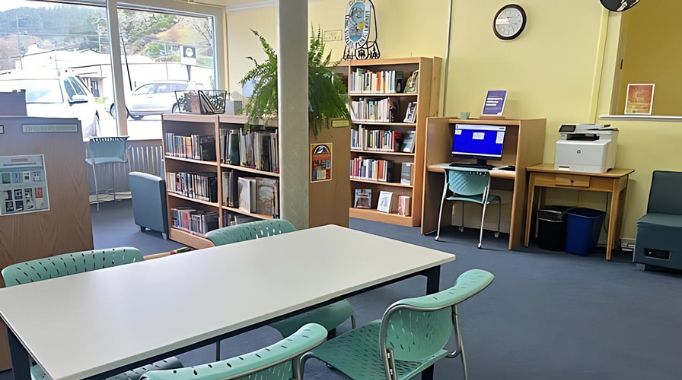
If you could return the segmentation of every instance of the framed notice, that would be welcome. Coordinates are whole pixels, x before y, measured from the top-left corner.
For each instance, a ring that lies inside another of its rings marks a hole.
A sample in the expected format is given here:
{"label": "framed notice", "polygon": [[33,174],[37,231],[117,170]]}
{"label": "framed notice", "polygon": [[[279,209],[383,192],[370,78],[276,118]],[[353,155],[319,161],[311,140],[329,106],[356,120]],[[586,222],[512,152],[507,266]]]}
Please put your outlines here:
{"label": "framed notice", "polygon": [[43,155],[24,155],[22,156],[0,156],[0,216],[4,216],[36,212],[49,210],[49,200],[45,164]]}
{"label": "framed notice", "polygon": [[488,90],[481,115],[483,117],[502,117],[503,115],[506,102],[507,94],[507,90]]}
{"label": "framed notice", "polygon": [[627,89],[625,110],[623,114],[636,114],[651,115],[652,113],[655,84],[628,84]]}
{"label": "framed notice", "polygon": [[310,160],[311,170],[311,182],[317,182],[332,181],[332,143],[322,143],[320,144],[311,144],[311,156]]}

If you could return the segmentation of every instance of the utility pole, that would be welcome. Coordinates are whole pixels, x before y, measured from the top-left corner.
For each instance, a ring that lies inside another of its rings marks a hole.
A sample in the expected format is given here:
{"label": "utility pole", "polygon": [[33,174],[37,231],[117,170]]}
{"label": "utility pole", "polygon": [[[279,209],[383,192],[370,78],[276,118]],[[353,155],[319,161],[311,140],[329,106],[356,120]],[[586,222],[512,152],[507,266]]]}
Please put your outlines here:
{"label": "utility pole", "polygon": [[16,24],[17,48],[20,64],[20,68],[23,72],[23,56],[20,38],[19,23],[19,16],[15,14]]}

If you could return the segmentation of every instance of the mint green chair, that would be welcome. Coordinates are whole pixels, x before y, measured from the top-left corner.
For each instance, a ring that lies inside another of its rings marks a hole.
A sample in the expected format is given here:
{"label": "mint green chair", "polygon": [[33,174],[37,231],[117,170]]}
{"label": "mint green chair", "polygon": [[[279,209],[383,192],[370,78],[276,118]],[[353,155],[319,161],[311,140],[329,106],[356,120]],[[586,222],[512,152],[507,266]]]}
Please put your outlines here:
{"label": "mint green chair", "polygon": [[292,335],[268,347],[247,354],[216,362],[187,368],[159,371],[150,371],[143,376],[142,380],[227,380],[234,379],[257,380],[291,380],[294,373],[294,379],[302,379],[302,370],[300,366],[300,357],[326,340],[327,330],[322,326],[315,324],[307,324]]}
{"label": "mint green chair", "polygon": [[[303,357],[303,362],[312,357],[318,358],[353,379],[361,380],[383,380],[390,379],[403,380],[415,377],[441,359],[459,357],[462,363],[464,378],[467,379],[467,369],[463,343],[460,331],[457,305],[465,301],[483,290],[493,281],[494,277],[491,273],[477,268],[466,272],[459,276],[454,287],[434,294],[399,301],[390,306],[384,314],[382,319],[344,334],[327,342]],[[445,348],[454,331],[457,349],[450,352]]]}
{"label": "mint green chair", "polygon": [[97,179],[96,166],[110,164],[112,172],[112,192],[114,201],[116,201],[115,180],[115,164],[127,164],[127,144],[128,136],[117,136],[113,137],[91,137],[86,146],[86,163],[91,166],[94,180],[97,209],[99,212],[99,197],[100,193]]}
{"label": "mint green chair", "polygon": [[[499,237],[501,216],[501,197],[489,193],[490,187],[490,174],[488,170],[484,169],[480,169],[459,167],[446,167],[444,171],[445,178],[439,213],[437,232],[435,240],[440,240],[440,231],[443,208],[445,201],[458,201],[474,203],[482,205],[482,212],[480,228],[478,248],[482,247],[483,230],[487,205],[493,202],[498,203],[498,223],[495,237]],[[463,231],[464,221],[464,209],[462,209],[460,231]],[[449,190],[453,195],[447,196]]]}
{"label": "mint green chair", "polygon": [[[65,254],[13,264],[3,269],[1,273],[6,287],[14,286],[51,279],[95,270],[138,262],[143,260],[143,256],[138,249],[131,247],[121,247],[109,249],[78,252]],[[143,373],[153,369],[170,369],[183,367],[181,363],[176,357],[171,357],[109,378],[108,380],[139,380]],[[39,365],[34,364],[31,369],[32,380],[48,379],[47,375]]]}
{"label": "mint green chair", "polygon": [[[292,334],[302,326],[308,323],[316,323],[325,327],[328,331],[332,331],[346,320],[350,319],[353,328],[355,328],[355,321],[352,306],[349,301],[343,300],[333,304],[310,311],[272,324],[271,326],[279,331],[282,336],[287,336]],[[272,236],[296,231],[295,228],[289,221],[279,219],[252,222],[223,228],[211,231],[205,236],[216,246]]]}

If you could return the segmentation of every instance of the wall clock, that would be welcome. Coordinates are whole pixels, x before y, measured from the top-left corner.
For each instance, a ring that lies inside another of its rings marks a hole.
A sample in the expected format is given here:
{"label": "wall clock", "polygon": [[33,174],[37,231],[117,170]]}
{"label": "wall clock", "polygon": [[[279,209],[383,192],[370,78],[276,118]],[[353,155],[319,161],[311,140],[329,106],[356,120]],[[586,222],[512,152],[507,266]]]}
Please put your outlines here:
{"label": "wall clock", "polygon": [[633,7],[638,4],[640,0],[600,0],[603,6],[611,11],[618,12],[623,12]]}
{"label": "wall clock", "polygon": [[511,40],[517,38],[523,31],[525,29],[527,18],[525,11],[520,5],[514,4],[509,4],[501,8],[496,14],[493,21],[493,31],[498,38],[504,40]]}

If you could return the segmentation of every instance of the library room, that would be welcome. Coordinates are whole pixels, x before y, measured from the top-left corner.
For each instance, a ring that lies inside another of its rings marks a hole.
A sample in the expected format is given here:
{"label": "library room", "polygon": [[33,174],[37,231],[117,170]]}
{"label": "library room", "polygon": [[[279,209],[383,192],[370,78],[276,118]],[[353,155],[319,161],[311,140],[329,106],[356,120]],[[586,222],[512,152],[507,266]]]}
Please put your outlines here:
{"label": "library room", "polygon": [[577,0],[573,2],[476,0],[1,0],[0,9],[0,380],[54,379],[197,380],[261,379],[278,380],[586,379],[679,380],[682,369],[676,354],[682,334],[677,322],[682,312],[682,209],[682,162],[678,153],[682,122],[677,19],[682,3],[659,0]]}

